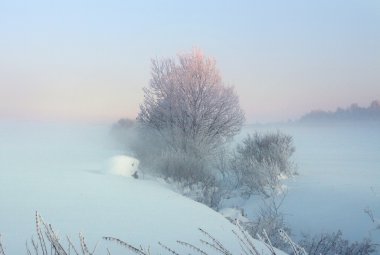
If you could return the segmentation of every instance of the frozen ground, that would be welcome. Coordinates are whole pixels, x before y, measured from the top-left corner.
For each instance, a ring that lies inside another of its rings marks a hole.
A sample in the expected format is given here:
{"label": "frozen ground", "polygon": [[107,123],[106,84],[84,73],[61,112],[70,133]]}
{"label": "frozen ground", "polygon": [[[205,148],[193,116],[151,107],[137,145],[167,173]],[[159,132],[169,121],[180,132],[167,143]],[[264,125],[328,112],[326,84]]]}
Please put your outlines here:
{"label": "frozen ground", "polygon": [[[157,242],[161,241],[171,247],[181,250],[175,241],[182,240],[199,245],[199,238],[205,237],[197,230],[200,226],[224,243],[226,247],[236,252],[241,250],[231,230],[235,227],[222,216],[203,205],[190,200],[167,189],[158,183],[126,177],[132,173],[137,162],[130,158],[120,157],[121,152],[116,150],[107,142],[108,126],[63,126],[58,124],[12,123],[0,123],[0,232],[3,236],[6,254],[25,254],[25,241],[35,234],[34,217],[36,209],[63,237],[67,234],[76,240],[79,232],[83,233],[92,247],[99,240],[98,254],[106,254],[105,247],[109,247],[113,254],[130,254],[125,250],[121,250],[115,244],[100,240],[102,236],[114,236],[137,246],[150,247],[152,254],[167,253],[158,247]],[[265,248],[262,244],[257,243],[258,251]]]}

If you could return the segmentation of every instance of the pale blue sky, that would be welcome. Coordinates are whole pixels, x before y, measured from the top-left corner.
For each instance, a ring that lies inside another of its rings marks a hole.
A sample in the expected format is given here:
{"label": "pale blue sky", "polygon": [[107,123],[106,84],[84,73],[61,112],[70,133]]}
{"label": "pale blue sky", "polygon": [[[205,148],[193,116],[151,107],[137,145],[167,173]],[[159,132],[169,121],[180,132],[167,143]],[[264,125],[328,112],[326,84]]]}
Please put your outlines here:
{"label": "pale blue sky", "polygon": [[351,0],[283,1],[114,1],[34,1],[0,0],[0,119],[18,119],[112,121],[122,117],[135,117],[143,98],[142,87],[148,85],[150,73],[150,59],[156,57],[172,57],[177,53],[190,51],[194,47],[199,47],[208,55],[214,57],[226,83],[235,87],[249,122],[285,120],[295,118],[312,109],[334,110],[338,106],[346,106],[354,102],[365,106],[375,99],[380,99],[380,1]]}

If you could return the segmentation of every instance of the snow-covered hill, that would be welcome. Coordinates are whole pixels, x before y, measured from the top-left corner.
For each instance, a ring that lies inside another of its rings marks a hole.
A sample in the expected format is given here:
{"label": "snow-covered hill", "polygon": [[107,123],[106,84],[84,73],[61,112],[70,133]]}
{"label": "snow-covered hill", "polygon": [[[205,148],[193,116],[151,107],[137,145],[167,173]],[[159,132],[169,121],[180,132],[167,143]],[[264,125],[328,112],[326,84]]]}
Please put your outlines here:
{"label": "snow-covered hill", "polygon": [[[0,231],[7,254],[25,254],[25,241],[35,233],[34,218],[36,210],[64,237],[67,233],[74,241],[81,231],[87,239],[89,246],[94,245],[100,240],[96,254],[106,254],[106,246],[115,254],[129,254],[129,251],[122,249],[113,243],[101,240],[102,236],[111,236],[119,238],[137,246],[149,247],[153,254],[167,254],[158,244],[159,241],[180,252],[184,247],[175,242],[179,240],[200,245],[199,238],[206,238],[197,228],[202,228],[219,240],[229,249],[235,253],[240,254],[240,245],[232,230],[237,228],[221,215],[207,207],[173,192],[157,182],[125,177],[117,174],[130,173],[129,162],[134,169],[136,162],[129,158],[115,157],[118,152],[110,150],[106,152],[99,150],[99,140],[90,139],[92,134],[103,132],[101,127],[91,130],[82,129],[83,133],[53,125],[49,127],[37,125],[18,127],[3,124],[0,138],[2,142],[0,150]],[[265,245],[257,241],[254,241],[259,251],[267,254]]]}

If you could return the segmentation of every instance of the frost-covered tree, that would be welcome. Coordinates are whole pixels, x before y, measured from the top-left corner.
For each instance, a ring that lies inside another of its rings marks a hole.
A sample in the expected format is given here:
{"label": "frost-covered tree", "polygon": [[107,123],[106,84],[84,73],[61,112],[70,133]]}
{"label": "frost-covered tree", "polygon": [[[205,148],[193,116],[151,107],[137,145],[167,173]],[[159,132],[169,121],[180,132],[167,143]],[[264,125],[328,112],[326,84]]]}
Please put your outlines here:
{"label": "frost-covered tree", "polygon": [[177,60],[172,58],[157,60],[152,60],[152,76],[149,86],[144,89],[144,101],[140,106],[140,110],[137,120],[145,126],[157,131],[175,150],[179,149],[185,151],[196,148],[206,147],[208,151],[213,150],[225,142],[239,132],[244,121],[244,114],[239,105],[239,100],[233,88],[224,85],[214,60],[204,56],[200,50],[195,50],[189,54],[179,54]]}
{"label": "frost-covered tree", "polygon": [[213,197],[218,185],[217,182],[218,176],[212,164],[220,147],[241,130],[244,119],[244,115],[233,87],[225,86],[217,69],[215,61],[211,58],[204,56],[200,50],[194,50],[188,54],[179,54],[177,58],[169,58],[152,60],[151,77],[150,83],[144,90],[144,100],[140,107],[140,111],[137,118],[141,143],[136,146],[136,155],[140,161],[140,166],[151,173],[160,175],[169,181],[173,181],[192,187],[198,186],[203,197],[199,200],[212,206],[217,203]]}

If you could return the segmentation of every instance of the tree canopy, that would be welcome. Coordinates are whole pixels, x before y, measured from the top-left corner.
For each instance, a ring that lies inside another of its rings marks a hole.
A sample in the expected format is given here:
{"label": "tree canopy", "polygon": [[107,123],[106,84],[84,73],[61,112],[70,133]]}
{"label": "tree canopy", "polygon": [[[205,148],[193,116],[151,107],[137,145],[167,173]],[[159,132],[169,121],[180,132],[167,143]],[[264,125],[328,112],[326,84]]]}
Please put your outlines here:
{"label": "tree canopy", "polygon": [[239,132],[245,119],[244,114],[239,104],[239,99],[233,88],[224,85],[219,72],[216,67],[215,60],[204,56],[200,50],[194,50],[191,54],[178,54],[178,60],[171,58],[157,60],[152,60],[152,76],[149,86],[144,89],[144,101],[140,106],[140,112],[137,119],[142,124],[158,131],[161,135],[166,136],[167,140],[173,145],[186,150],[189,144],[193,144],[198,147],[207,145],[208,148],[215,148],[222,144]]}

